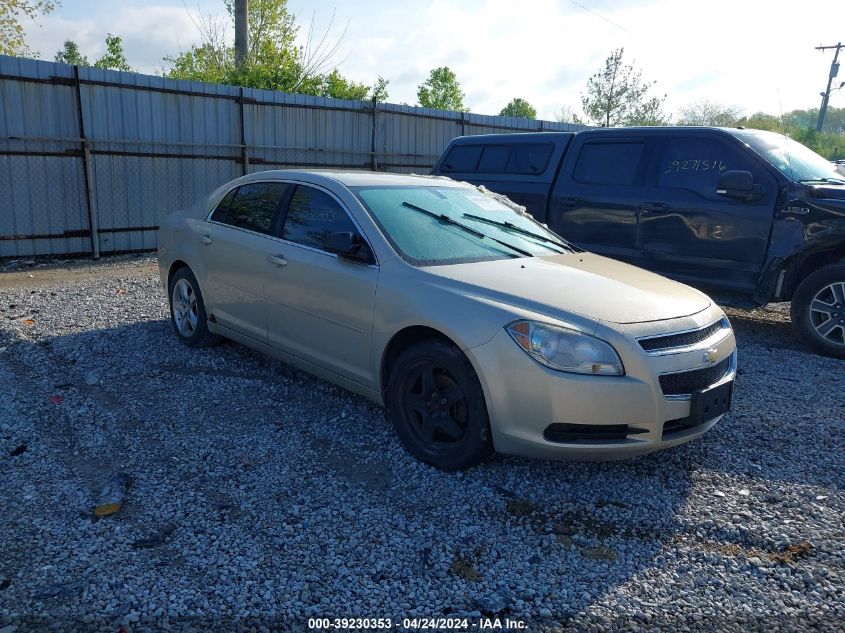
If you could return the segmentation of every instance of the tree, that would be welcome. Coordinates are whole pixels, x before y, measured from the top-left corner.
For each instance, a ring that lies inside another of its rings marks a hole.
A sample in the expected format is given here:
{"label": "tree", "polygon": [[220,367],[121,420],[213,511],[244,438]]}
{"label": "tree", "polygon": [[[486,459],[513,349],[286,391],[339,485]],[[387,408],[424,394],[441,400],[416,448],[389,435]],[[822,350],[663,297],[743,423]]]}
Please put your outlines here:
{"label": "tree", "polygon": [[537,118],[537,110],[525,100],[521,98],[514,98],[500,111],[499,116],[506,116],[533,119]]}
{"label": "tree", "polygon": [[98,60],[94,62],[93,66],[97,68],[124,71],[133,71],[129,65],[124,52],[121,37],[111,34],[107,34],[105,42],[106,44],[106,51]]}
{"label": "tree", "polygon": [[572,107],[568,106],[562,106],[554,116],[554,118],[557,122],[561,123],[584,124],[583,120],[576,114]]}
{"label": "tree", "polygon": [[348,80],[342,76],[337,69],[319,79],[319,85],[309,92],[316,95],[342,99],[363,100],[367,99],[369,92],[369,88],[364,84]]}
{"label": "tree", "polygon": [[455,75],[447,66],[432,69],[428,78],[424,83],[419,85],[417,93],[419,105],[423,107],[456,111],[468,111],[463,102],[465,96]]}
{"label": "tree", "polygon": [[82,55],[76,42],[72,40],[66,40],[62,49],[57,52],[54,59],[58,62],[81,66],[93,66],[97,68],[125,71],[132,71],[126,58],[122,43],[122,38],[108,33],[105,40],[106,52],[91,65],[87,57]]}
{"label": "tree", "polygon": [[606,60],[604,69],[589,78],[586,93],[581,95],[583,111],[594,123],[608,127],[623,125],[658,125],[666,122],[667,118],[662,111],[662,106],[666,96],[648,98],[649,92],[657,82],[644,82],[640,71],[632,65],[623,65],[622,61],[624,49],[620,48],[611,53]]}
{"label": "tree", "polygon": [[57,4],[57,0],[0,0],[0,54],[16,56],[24,56],[36,54],[26,44],[24,27],[19,20],[23,17],[35,21],[39,15],[47,14],[53,11]]}
{"label": "tree", "polygon": [[[779,116],[758,112],[746,117],[742,117],[737,123],[743,127],[777,132],[785,135],[805,145],[822,156],[831,159],[837,159],[845,157],[845,133],[833,131],[815,132],[815,116],[809,115],[814,111],[795,110]],[[845,115],[845,108],[829,110],[840,116]]]}
{"label": "tree", "polygon": [[[331,23],[324,34],[317,39],[313,19],[309,27],[305,45],[297,46],[296,40],[299,29],[294,16],[288,12],[286,0],[250,0],[248,7],[249,48],[245,62],[241,67],[236,67],[233,47],[227,41],[225,35],[226,21],[207,17],[194,22],[200,33],[202,42],[175,56],[165,57],[165,77],[244,86],[264,89],[347,99],[366,99],[370,91],[366,85],[344,78],[332,63],[340,44],[340,40],[333,43],[327,38]],[[234,23],[234,0],[225,0],[230,22]]]}
{"label": "tree", "polygon": [[387,91],[387,87],[390,81],[378,76],[377,80],[371,88],[369,99],[378,102],[386,102],[389,96]]}
{"label": "tree", "polygon": [[742,109],[736,106],[725,105],[706,99],[702,99],[684,107],[680,111],[679,125],[698,125],[731,127],[736,125],[742,115]]}
{"label": "tree", "polygon": [[91,65],[87,57],[81,54],[77,43],[72,40],[66,40],[64,43],[63,48],[56,53],[54,60],[57,62],[80,66],[89,66]]}

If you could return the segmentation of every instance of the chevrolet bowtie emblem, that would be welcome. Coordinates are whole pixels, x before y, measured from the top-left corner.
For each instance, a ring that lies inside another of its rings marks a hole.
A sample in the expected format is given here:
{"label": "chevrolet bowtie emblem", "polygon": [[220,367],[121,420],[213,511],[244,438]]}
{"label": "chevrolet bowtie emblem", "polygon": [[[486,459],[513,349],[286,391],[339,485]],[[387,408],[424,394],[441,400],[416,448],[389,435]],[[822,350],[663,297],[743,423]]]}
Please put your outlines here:
{"label": "chevrolet bowtie emblem", "polygon": [[718,357],[718,348],[710,348],[704,352],[704,357],[703,359],[705,363],[711,363],[711,364],[716,362]]}

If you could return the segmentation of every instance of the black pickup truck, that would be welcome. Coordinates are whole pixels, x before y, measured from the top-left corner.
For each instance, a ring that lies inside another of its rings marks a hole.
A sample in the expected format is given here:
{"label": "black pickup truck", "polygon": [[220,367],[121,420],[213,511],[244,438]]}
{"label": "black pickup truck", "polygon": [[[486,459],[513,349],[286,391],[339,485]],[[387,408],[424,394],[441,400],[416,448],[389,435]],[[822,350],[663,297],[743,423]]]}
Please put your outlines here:
{"label": "black pickup truck", "polygon": [[792,301],[792,322],[798,333],[818,351],[845,359],[845,178],[834,165],[802,145],[779,134],[747,129],[696,127],[647,127],[585,130],[577,133],[536,133],[469,136],[450,141],[431,173],[484,186],[525,206],[541,222],[582,248],[629,262],[698,287],[724,304],[749,307],[780,301]]}

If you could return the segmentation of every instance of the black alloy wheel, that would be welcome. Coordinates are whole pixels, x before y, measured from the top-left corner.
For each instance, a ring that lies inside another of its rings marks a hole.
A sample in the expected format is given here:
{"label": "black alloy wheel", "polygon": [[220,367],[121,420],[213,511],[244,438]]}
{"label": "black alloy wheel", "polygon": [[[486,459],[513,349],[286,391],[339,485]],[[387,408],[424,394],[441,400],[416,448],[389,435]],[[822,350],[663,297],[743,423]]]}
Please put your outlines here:
{"label": "black alloy wheel", "polygon": [[488,415],[480,383],[470,363],[458,348],[438,340],[427,340],[415,344],[399,355],[392,369],[386,396],[386,401],[391,418],[399,436],[408,451],[420,460],[445,470],[461,470],[482,462],[492,451]]}

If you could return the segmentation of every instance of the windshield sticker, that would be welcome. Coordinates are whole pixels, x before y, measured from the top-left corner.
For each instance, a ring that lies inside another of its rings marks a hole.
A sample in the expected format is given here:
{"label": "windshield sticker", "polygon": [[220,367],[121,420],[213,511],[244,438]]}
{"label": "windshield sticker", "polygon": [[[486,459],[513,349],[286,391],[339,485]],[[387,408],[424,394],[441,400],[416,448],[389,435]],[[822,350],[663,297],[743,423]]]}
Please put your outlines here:
{"label": "windshield sticker", "polygon": [[503,205],[496,201],[484,195],[468,195],[467,199],[483,210],[490,211],[499,211],[503,210]]}

